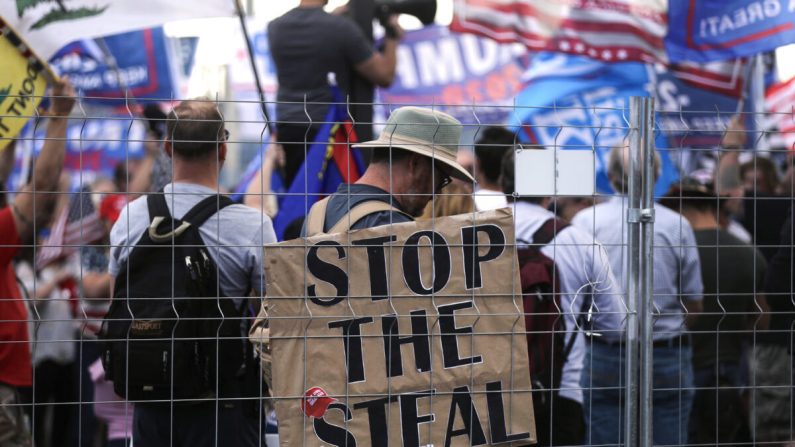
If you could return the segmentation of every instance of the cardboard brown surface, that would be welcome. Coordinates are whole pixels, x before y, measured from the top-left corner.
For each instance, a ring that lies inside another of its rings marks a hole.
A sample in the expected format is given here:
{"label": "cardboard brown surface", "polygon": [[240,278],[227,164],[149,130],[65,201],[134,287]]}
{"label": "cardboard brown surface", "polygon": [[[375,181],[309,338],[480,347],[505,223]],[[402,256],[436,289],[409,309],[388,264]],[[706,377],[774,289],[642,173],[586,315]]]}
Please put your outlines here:
{"label": "cardboard brown surface", "polygon": [[[265,246],[265,257],[272,354],[273,388],[282,446],[350,445],[393,445],[513,445],[524,445],[535,441],[526,341],[511,212],[507,209],[411,223],[398,224]],[[432,236],[437,242],[432,250],[430,244]],[[388,284],[388,296],[380,296]]]}

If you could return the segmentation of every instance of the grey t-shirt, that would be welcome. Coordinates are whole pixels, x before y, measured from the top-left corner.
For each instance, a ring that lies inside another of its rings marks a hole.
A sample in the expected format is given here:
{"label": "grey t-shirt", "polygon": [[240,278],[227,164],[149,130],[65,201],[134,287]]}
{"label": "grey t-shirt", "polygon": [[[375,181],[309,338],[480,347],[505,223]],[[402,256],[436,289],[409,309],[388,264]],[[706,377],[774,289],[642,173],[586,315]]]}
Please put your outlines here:
{"label": "grey t-shirt", "polygon": [[[249,290],[253,289],[259,293],[263,293],[265,284],[262,261],[263,244],[277,242],[270,218],[262,212],[243,205],[235,204],[225,208],[208,219],[200,228],[200,234],[219,270],[220,287],[226,297],[244,298]],[[146,196],[133,200],[124,208],[111,231],[111,255],[109,265],[110,275],[117,276],[129,254],[142,237],[150,222]],[[200,185],[184,183],[171,183],[164,188],[167,205],[173,217],[180,218],[205,197],[216,194],[213,189]]]}
{"label": "grey t-shirt", "polygon": [[328,72],[335,73],[337,83],[343,95],[350,93],[350,78],[355,66],[363,62],[373,55],[374,50],[372,45],[353,21],[347,18],[326,13],[321,7],[303,8],[297,7],[268,24],[268,37],[270,49],[276,67],[279,86],[276,109],[278,122],[308,122],[303,103],[306,95],[309,113],[313,122],[323,121],[332,98],[327,79]]}
{"label": "grey t-shirt", "polygon": [[[390,193],[374,186],[362,184],[346,184],[342,183],[331,197],[327,206],[324,227],[324,231],[328,231],[356,205],[366,201],[376,200],[391,204],[395,208],[402,211],[400,205]],[[389,211],[383,211],[369,214],[353,224],[350,229],[362,229],[413,221],[410,217],[402,213]],[[306,226],[302,230],[302,235],[306,234]]]}

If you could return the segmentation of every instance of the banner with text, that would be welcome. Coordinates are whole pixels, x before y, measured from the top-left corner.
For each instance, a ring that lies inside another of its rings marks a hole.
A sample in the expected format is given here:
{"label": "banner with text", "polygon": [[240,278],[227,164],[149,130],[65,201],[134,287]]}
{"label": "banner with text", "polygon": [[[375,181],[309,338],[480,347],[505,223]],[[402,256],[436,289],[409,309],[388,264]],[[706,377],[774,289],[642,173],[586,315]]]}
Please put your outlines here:
{"label": "banner with text", "polygon": [[[229,51],[228,80],[228,85],[230,97],[234,103],[237,122],[236,138],[259,142],[266,142],[269,138],[269,129],[265,122],[260,101],[260,93],[257,88],[243,34],[240,25],[229,31],[233,37],[229,39],[232,46]],[[247,27],[257,69],[270,118],[275,119],[276,94],[278,87],[276,69],[270,51],[267,34],[267,20],[260,17],[249,17],[247,21]]]}
{"label": "banner with text", "polygon": [[[543,52],[533,58],[531,68],[526,74],[528,81],[526,89],[517,97],[517,107],[511,122],[522,142],[540,145],[550,149],[589,150],[594,152],[596,187],[599,192],[613,192],[607,174],[607,164],[610,151],[614,146],[624,144],[627,137],[629,125],[629,98],[633,96],[649,96],[649,86],[648,65],[639,62],[607,63],[588,58],[555,53]],[[660,151],[663,169],[655,190],[659,194],[666,192],[670,184],[678,175],[666,151]],[[663,144],[657,147],[667,147]]]}
{"label": "banner with text", "polygon": [[749,56],[768,51],[787,44],[795,42],[795,0],[681,0],[669,2],[669,31],[664,42],[671,61],[688,61],[703,62]]}
{"label": "banner with text", "polygon": [[44,95],[47,85],[42,69],[41,64],[34,59],[24,56],[19,48],[9,38],[9,34],[0,32],[0,58],[3,62],[3,68],[0,72],[0,151],[2,151],[22,129],[30,118],[37,115],[36,109]]}
{"label": "banner with text", "polygon": [[[168,39],[161,27],[104,37],[100,40],[86,39],[73,42],[61,49],[50,61],[53,68],[61,75],[68,75],[75,88],[81,90],[86,100],[98,102],[104,105],[109,104],[108,98],[125,99],[128,95],[136,101],[149,98],[165,101],[186,96],[187,78],[189,76],[197,40],[197,38]],[[107,64],[109,57],[113,58],[114,65]]]}
{"label": "banner with text", "polygon": [[213,17],[231,17],[236,15],[235,2],[221,2],[213,0],[194,0],[190,2],[165,2],[161,0],[78,0],[61,1],[18,0],[0,2],[0,17],[23,38],[28,48],[43,61],[52,58],[64,44],[81,39],[112,35],[132,30],[148,28],[171,21]]}
{"label": "banner with text", "polygon": [[[70,120],[67,130],[64,170],[72,175],[74,188],[90,183],[98,177],[112,178],[115,167],[120,163],[137,161],[144,156],[143,142],[146,138],[147,123],[142,120],[134,120],[127,116],[107,116],[102,118]],[[39,154],[46,139],[46,124],[34,125],[30,124],[22,130],[16,148],[16,162],[8,180],[8,188],[13,191],[19,190],[28,180],[31,159]]]}
{"label": "banner with text", "polygon": [[[407,104],[436,107],[441,111],[451,114],[464,123],[500,123],[506,121],[511,112],[514,97],[522,90],[521,76],[527,66],[527,50],[520,44],[500,44],[492,40],[469,34],[451,33],[445,26],[429,26],[422,29],[408,32],[398,48],[398,61],[395,81],[389,89],[379,89],[381,103],[392,108]],[[383,116],[389,116],[388,110]]]}
{"label": "banner with text", "polygon": [[515,441],[530,443],[536,440],[526,339],[511,212],[507,209],[385,226],[342,234],[327,235],[265,246],[273,369],[273,382],[281,443],[288,445],[316,446],[397,445],[491,445]]}

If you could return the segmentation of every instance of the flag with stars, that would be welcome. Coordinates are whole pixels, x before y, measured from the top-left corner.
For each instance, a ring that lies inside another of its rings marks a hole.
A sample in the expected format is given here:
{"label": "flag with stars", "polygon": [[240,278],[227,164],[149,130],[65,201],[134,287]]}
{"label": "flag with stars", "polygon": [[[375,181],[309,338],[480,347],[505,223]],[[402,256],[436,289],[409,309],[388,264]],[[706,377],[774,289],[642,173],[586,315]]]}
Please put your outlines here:
{"label": "flag with stars", "polygon": [[608,62],[634,61],[653,62],[665,62],[664,40],[667,30],[667,0],[637,0],[581,1],[569,2],[542,0],[455,0],[451,30],[484,36],[503,43],[518,42],[524,44],[532,51],[555,51],[584,56]]}

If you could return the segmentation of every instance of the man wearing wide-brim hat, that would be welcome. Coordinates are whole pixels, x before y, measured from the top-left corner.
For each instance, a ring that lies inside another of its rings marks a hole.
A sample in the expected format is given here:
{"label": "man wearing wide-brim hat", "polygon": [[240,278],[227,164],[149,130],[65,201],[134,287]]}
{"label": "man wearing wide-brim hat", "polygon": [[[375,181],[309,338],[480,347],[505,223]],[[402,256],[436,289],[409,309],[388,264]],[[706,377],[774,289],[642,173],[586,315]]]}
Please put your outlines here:
{"label": "man wearing wide-brim hat", "polygon": [[429,201],[455,178],[470,182],[475,181],[470,173],[456,162],[462,127],[461,123],[450,115],[427,108],[413,107],[401,107],[392,113],[378,139],[353,145],[354,148],[372,148],[371,162],[364,174],[355,184],[342,184],[332,196],[317,203],[310,210],[304,230],[304,234],[331,233],[410,221],[419,216]]}

